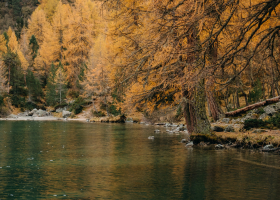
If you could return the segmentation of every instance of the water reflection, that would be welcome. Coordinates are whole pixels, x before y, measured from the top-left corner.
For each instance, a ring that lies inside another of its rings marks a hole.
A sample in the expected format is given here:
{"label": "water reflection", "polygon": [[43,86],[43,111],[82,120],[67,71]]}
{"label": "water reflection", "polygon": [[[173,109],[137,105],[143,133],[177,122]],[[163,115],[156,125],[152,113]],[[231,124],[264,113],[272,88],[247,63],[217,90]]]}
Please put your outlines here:
{"label": "water reflection", "polygon": [[129,124],[125,125],[117,124],[95,124],[68,122],[2,122],[0,133],[0,199],[99,199],[230,199],[275,199],[280,195],[276,188],[280,187],[278,176],[280,163],[278,156],[247,151],[229,150],[209,150],[185,148],[183,144],[179,143],[182,137],[162,133],[155,135],[155,140],[147,140],[148,136],[153,135],[154,127]]}

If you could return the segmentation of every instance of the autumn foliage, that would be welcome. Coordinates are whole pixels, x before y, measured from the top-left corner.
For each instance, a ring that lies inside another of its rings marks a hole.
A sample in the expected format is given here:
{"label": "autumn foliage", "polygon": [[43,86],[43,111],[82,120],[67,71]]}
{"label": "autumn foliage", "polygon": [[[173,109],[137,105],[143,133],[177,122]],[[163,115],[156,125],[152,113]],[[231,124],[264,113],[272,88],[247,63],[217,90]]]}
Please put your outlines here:
{"label": "autumn foliage", "polygon": [[[70,4],[65,4],[58,0],[41,0],[39,5],[28,20],[28,27],[21,30],[19,38],[10,27],[0,38],[0,51],[2,55],[1,68],[2,83],[1,90],[9,93],[16,88],[11,88],[11,71],[19,62],[24,84],[28,83],[27,74],[32,72],[34,79],[38,80],[43,92],[40,98],[41,103],[52,104],[62,103],[66,98],[73,99],[79,96],[89,100],[96,110],[94,99],[99,98],[106,108],[107,115],[110,115],[110,105],[114,104],[115,108],[121,108],[123,113],[128,113],[133,110],[142,112],[148,115],[159,110],[167,110],[173,112],[179,107],[190,132],[210,133],[209,117],[216,121],[226,112],[255,103],[261,100],[280,95],[279,84],[280,78],[279,59],[280,33],[279,22],[280,0],[227,0],[223,1],[215,0],[211,1],[199,0],[152,0],[138,1],[134,0],[104,1],[77,0]],[[8,54],[17,60],[13,65],[7,64]],[[30,93],[29,87],[23,86]],[[22,99],[24,93],[19,95]]]}

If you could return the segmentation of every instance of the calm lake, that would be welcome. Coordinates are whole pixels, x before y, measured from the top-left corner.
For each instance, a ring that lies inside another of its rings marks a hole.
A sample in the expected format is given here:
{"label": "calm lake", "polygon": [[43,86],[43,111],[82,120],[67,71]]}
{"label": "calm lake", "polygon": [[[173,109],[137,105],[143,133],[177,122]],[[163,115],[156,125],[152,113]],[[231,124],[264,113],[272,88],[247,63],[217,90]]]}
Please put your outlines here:
{"label": "calm lake", "polygon": [[[0,121],[0,199],[134,199],[191,199],[195,200],[204,199],[279,199],[280,193],[280,156],[247,150],[206,150],[198,147],[194,148],[187,148],[180,141],[186,135],[173,135],[165,133],[154,134],[155,127],[136,124],[100,124],[73,122],[42,122]],[[148,140],[148,136],[155,136],[154,140]]]}

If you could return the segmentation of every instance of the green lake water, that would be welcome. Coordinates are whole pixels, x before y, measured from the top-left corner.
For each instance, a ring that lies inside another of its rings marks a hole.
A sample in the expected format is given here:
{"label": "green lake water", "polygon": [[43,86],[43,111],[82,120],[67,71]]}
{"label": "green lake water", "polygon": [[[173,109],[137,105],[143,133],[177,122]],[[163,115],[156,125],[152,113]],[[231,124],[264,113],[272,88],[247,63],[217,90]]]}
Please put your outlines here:
{"label": "green lake water", "polygon": [[[223,199],[280,199],[280,157],[276,155],[247,150],[207,150],[200,148],[187,148],[179,141],[186,136],[163,133],[154,134],[155,127],[136,124],[100,124],[73,122],[68,122],[0,121],[0,199],[126,199],[130,200],[145,199],[159,200],[164,199],[191,199],[195,200],[206,199],[212,200]],[[148,136],[155,136],[155,140],[148,140]]]}

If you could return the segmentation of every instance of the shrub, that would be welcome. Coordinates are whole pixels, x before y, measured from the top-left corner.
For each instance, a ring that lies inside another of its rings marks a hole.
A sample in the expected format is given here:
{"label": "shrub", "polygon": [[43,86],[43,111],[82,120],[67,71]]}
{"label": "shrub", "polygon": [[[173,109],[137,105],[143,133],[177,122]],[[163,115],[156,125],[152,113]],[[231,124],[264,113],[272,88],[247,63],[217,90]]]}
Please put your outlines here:
{"label": "shrub", "polygon": [[54,107],[55,110],[61,108],[63,108],[69,105],[66,103],[61,103],[63,104],[59,104]]}
{"label": "shrub", "polygon": [[17,95],[13,95],[11,96],[12,104],[13,105],[18,108],[22,108],[25,107],[25,98],[23,97],[21,97]]}
{"label": "shrub", "polygon": [[249,120],[245,120],[244,125],[244,129],[246,130],[250,130],[252,128],[257,128],[264,127],[266,124],[263,120],[259,119],[247,119]]}
{"label": "shrub", "polygon": [[25,107],[27,110],[34,110],[32,109],[37,108],[36,104],[35,104],[32,102],[26,102]]}
{"label": "shrub", "polygon": [[264,121],[260,119],[253,119],[245,120],[244,125],[244,129],[246,130],[250,130],[252,128],[265,128],[270,129],[274,127],[280,128],[280,114],[276,115],[278,116],[273,117],[266,121]]}
{"label": "shrub", "polygon": [[0,96],[0,106],[1,108],[4,104],[4,97],[2,96]]}
{"label": "shrub", "polygon": [[84,105],[86,103],[84,99],[80,97],[78,97],[73,104],[70,105],[70,111],[76,113],[74,114],[78,114],[81,113],[83,108],[82,105]]}
{"label": "shrub", "polygon": [[95,110],[93,113],[94,116],[98,117],[102,117],[106,116],[104,112],[100,111],[96,112]]}
{"label": "shrub", "polygon": [[260,80],[258,79],[254,85],[254,86],[253,90],[249,93],[248,97],[248,101],[251,103],[259,101],[259,99],[261,99],[263,95],[262,86]]}

